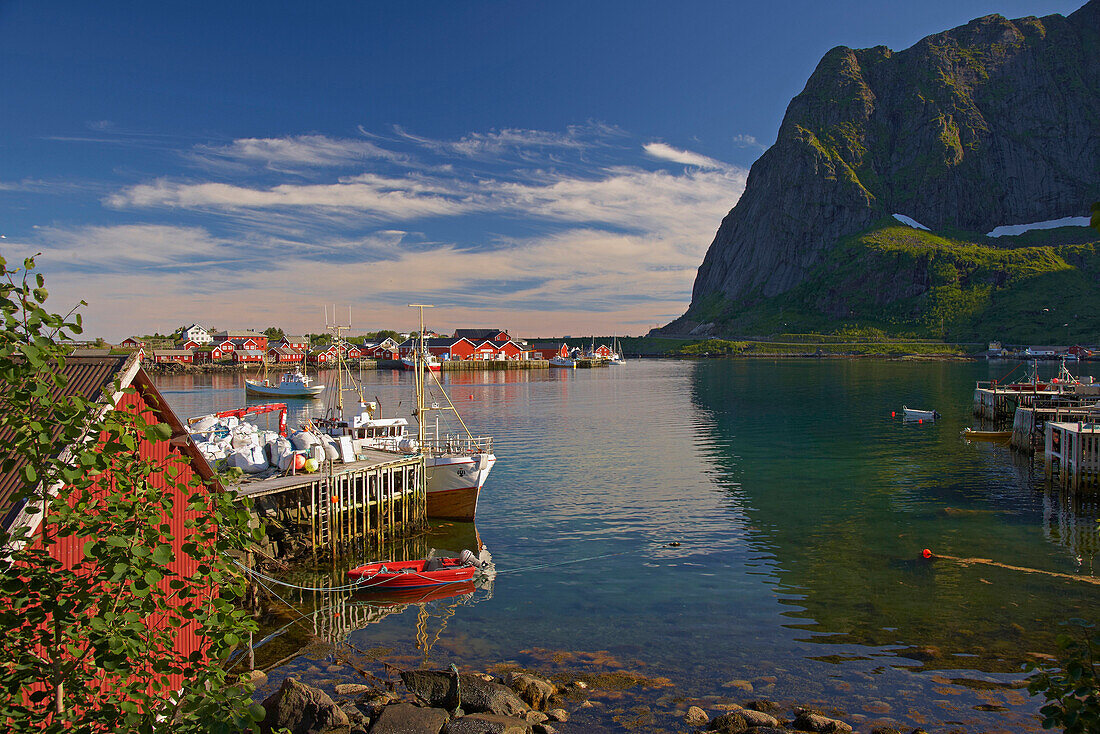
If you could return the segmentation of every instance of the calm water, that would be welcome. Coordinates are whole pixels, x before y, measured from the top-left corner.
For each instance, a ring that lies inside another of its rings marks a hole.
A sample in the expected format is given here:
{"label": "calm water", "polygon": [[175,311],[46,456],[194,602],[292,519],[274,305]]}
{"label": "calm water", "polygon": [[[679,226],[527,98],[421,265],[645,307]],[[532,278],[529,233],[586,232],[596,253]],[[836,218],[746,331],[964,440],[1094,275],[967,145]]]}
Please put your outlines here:
{"label": "calm water", "polygon": [[[498,461],[482,495],[476,528],[502,572],[491,589],[451,600],[381,607],[348,638],[356,647],[402,666],[459,664],[481,670],[504,661],[569,676],[628,671],[643,684],[597,697],[602,705],[578,711],[569,727],[589,731],[632,724],[644,730],[678,729],[674,712],[697,700],[705,705],[760,696],[837,708],[862,731],[881,723],[946,731],[959,722],[974,731],[1037,729],[1034,702],[1014,684],[1029,653],[1051,652],[1059,620],[1091,614],[1098,597],[1096,586],[1043,575],[940,560],[932,566],[915,561],[921,549],[1073,575],[1091,575],[1098,544],[1095,504],[1083,507],[1044,487],[1042,471],[999,445],[963,442],[959,431],[970,424],[973,381],[1004,375],[1015,363],[918,363],[863,361],[633,361],[610,369],[446,374],[443,379],[472,431],[495,435]],[[183,417],[244,404],[243,376],[162,377],[158,384]],[[363,373],[367,396],[378,396],[386,416],[411,410],[410,375],[384,371]],[[904,425],[889,414],[903,405],[938,410],[944,417],[934,424]],[[280,669],[335,677],[331,662],[314,655]],[[437,526],[430,545],[467,544],[472,528]],[[297,402],[291,419],[320,410],[320,403]],[[587,562],[531,568],[597,556]]]}

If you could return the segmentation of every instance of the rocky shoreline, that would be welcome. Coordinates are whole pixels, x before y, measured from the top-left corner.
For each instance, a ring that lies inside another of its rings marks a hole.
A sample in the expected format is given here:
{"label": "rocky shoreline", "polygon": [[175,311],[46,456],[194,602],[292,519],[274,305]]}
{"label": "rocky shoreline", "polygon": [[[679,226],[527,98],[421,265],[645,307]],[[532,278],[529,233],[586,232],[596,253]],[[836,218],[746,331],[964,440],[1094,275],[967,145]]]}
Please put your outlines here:
{"label": "rocky shoreline", "polygon": [[[581,679],[558,684],[529,670],[513,670],[499,676],[483,673],[463,673],[454,666],[449,670],[422,670],[400,671],[402,692],[393,681],[343,682],[335,684],[333,696],[292,676],[284,678],[279,688],[262,702],[266,715],[260,727],[264,734],[286,730],[322,734],[551,734],[594,730],[590,722],[579,723],[574,718],[603,704],[593,699],[594,687]],[[785,734],[792,731],[831,734],[854,732],[854,726],[814,708],[760,698],[737,703],[712,703],[710,712],[682,697],[669,700],[675,709],[669,712],[680,725],[673,730],[727,734]],[[617,725],[598,730],[658,731],[652,716],[636,710],[633,719],[616,718]],[[926,734],[924,729],[901,730],[883,725],[867,730],[872,734]],[[263,673],[254,673],[258,683],[267,682]]]}

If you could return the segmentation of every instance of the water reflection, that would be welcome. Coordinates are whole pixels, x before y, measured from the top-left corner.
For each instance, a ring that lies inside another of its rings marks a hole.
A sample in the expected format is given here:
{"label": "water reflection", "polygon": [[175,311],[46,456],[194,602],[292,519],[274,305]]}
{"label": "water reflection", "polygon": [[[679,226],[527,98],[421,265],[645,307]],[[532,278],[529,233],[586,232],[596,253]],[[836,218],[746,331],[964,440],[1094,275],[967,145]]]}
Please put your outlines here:
{"label": "water reflection", "polygon": [[[920,366],[854,361],[822,365],[786,364],[770,373],[734,364],[704,364],[694,373],[693,400],[713,421],[704,427],[709,456],[740,487],[730,500],[749,515],[755,543],[765,543],[776,558],[776,590],[791,595],[783,600],[792,628],[805,630],[804,643],[865,646],[894,657],[897,665],[939,669],[962,668],[1013,674],[1033,651],[1052,650],[1059,620],[1091,613],[1097,594],[1091,585],[1069,581],[1053,574],[1093,574],[1097,546],[1097,504],[1044,485],[1043,477],[1001,445],[962,443],[958,434],[970,423],[970,390],[987,365]],[[905,403],[938,408],[944,419],[914,429],[888,417],[891,409]],[[985,558],[1038,571],[1026,574],[998,567],[941,561],[931,564],[915,560],[925,546],[944,556]]]}

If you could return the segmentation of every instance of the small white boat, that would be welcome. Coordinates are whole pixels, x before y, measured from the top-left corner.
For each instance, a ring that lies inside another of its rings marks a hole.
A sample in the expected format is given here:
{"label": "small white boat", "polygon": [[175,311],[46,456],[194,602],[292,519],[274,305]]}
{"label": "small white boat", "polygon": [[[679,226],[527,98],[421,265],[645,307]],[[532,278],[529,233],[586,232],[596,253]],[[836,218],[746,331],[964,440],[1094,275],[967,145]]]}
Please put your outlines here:
{"label": "small white boat", "polygon": [[924,410],[910,409],[903,405],[903,417],[905,421],[926,420],[933,421],[939,418],[940,414],[934,410]]}
{"label": "small white boat", "polygon": [[279,383],[274,385],[270,380],[246,380],[246,393],[269,397],[315,397],[325,390],[325,385],[313,385],[311,378],[296,370],[297,371],[284,373]]}
{"label": "small white boat", "polygon": [[550,367],[563,368],[576,368],[576,360],[569,358],[565,358],[557,356],[550,359],[549,362]]}

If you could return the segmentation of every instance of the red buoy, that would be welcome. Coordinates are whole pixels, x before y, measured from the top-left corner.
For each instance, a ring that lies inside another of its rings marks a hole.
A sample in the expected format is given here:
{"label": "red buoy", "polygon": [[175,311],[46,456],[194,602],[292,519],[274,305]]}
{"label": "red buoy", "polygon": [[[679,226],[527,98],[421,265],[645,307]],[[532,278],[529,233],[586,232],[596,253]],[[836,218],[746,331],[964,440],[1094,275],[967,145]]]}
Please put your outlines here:
{"label": "red buoy", "polygon": [[891,414],[891,418],[896,417],[896,411],[892,411]]}
{"label": "red buoy", "polygon": [[926,548],[922,550],[922,556],[926,559],[930,559],[933,555],[930,549]]}
{"label": "red buoy", "polygon": [[918,423],[921,424],[923,423],[923,419],[918,419]]}

